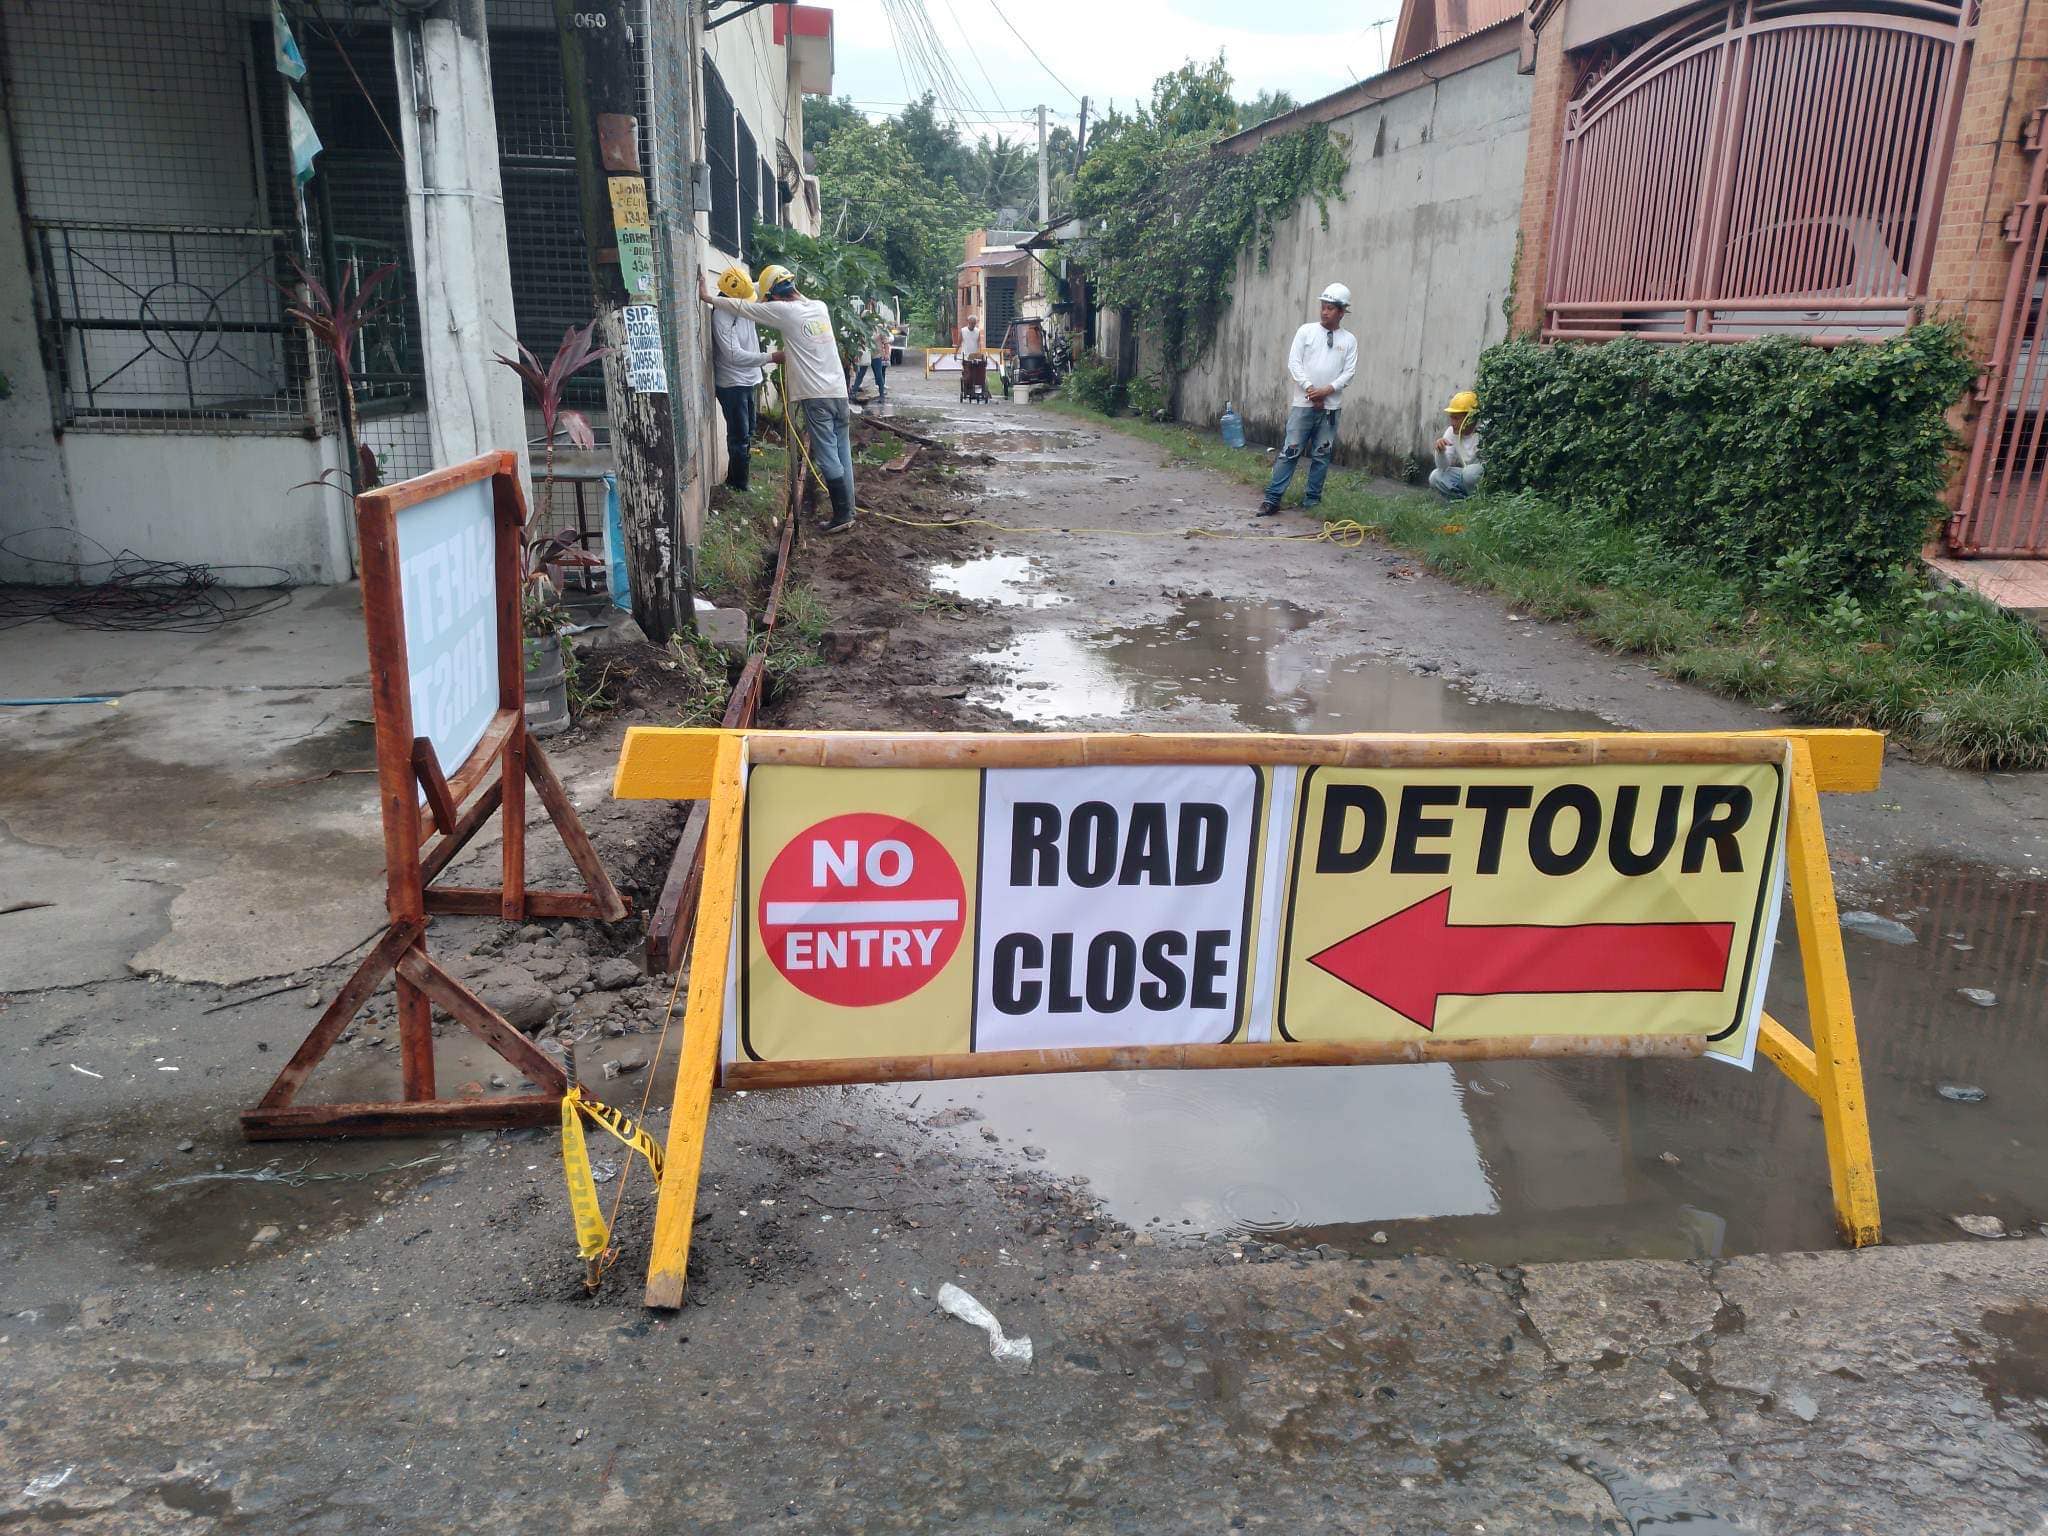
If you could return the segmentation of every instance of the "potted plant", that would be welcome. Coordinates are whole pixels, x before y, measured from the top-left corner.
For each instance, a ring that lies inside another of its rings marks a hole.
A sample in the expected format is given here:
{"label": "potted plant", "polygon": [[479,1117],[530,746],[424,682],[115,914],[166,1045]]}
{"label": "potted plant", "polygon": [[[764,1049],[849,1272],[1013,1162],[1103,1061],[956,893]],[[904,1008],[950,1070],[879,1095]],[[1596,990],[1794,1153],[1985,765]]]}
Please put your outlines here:
{"label": "potted plant", "polygon": [[532,351],[517,342],[518,358],[499,355],[497,360],[518,374],[542,420],[545,463],[539,496],[522,533],[522,588],[528,729],[537,736],[552,736],[569,725],[568,682],[574,666],[573,653],[562,638],[570,618],[546,569],[549,563],[572,551],[580,554],[578,534],[573,530],[545,531],[553,519],[558,432],[567,436],[572,446],[587,451],[595,447],[594,431],[582,412],[562,407],[563,390],[570,377],[606,356],[610,348],[591,345],[596,322],[567,329],[554,357],[544,366]]}

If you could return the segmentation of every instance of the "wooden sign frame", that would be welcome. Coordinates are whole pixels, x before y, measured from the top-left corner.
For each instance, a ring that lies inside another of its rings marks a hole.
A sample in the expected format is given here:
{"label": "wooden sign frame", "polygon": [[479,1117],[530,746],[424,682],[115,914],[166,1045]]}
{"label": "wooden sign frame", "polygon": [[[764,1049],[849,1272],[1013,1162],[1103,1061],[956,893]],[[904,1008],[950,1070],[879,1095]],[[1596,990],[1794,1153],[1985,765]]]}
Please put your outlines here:
{"label": "wooden sign frame", "polygon": [[[1759,1026],[1758,1056],[1776,1066],[1820,1109],[1838,1233],[1849,1247],[1875,1244],[1881,1228],[1857,1037],[1819,798],[1821,792],[1868,792],[1879,787],[1884,737],[1865,730],[1794,730],[1724,733],[1565,733],[1545,735],[1411,735],[847,733],[635,728],[627,734],[614,784],[614,797],[707,801],[704,876],[694,936],[683,1039],[645,1292],[650,1308],[682,1305],[711,1093],[718,1081],[725,996],[742,875],[747,769],[768,763],[851,768],[1008,768],[1127,764],[1285,764],[1383,768],[1506,767],[1789,761],[1786,861],[1813,1037],[1810,1046],[1766,1013]],[[1707,1043],[1699,1035],[1574,1036],[1024,1050],[962,1055],[729,1065],[722,1078],[729,1087],[859,1082],[1101,1070],[1347,1065],[1510,1058],[1699,1056]]]}
{"label": "wooden sign frame", "polygon": [[[546,916],[620,920],[630,910],[603,867],[563,785],[525,724],[522,574],[526,511],[515,454],[501,451],[359,495],[356,505],[385,857],[388,928],[325,1010],[258,1104],[240,1117],[249,1140],[379,1134],[398,1135],[547,1124],[558,1120],[567,1072],[429,956],[425,941],[430,914],[496,916],[513,923]],[[398,535],[399,517],[409,509],[487,480],[493,505],[497,705],[480,739],[451,773],[438,761],[431,740],[414,732]],[[294,1099],[313,1069],[387,976],[395,978],[403,1100],[377,1103],[297,1104]],[[437,1099],[431,1021],[436,1004],[544,1091],[496,1098]],[[526,790],[531,784],[587,886],[580,892],[536,891],[526,886]],[[502,815],[502,874],[495,887],[440,887],[432,883],[495,814]]]}

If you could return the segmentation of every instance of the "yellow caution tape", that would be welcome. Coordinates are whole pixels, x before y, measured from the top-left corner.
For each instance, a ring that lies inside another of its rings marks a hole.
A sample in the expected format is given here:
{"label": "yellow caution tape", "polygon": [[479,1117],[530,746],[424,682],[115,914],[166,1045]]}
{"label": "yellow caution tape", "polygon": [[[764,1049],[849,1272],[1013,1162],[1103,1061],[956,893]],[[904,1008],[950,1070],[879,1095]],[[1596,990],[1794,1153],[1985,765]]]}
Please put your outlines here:
{"label": "yellow caution tape", "polygon": [[593,1121],[632,1151],[646,1159],[658,1185],[662,1172],[662,1149],[642,1126],[611,1106],[586,1098],[580,1087],[572,1084],[561,1100],[563,1164],[580,1257],[587,1263],[604,1255],[609,1245],[609,1230],[599,1203],[582,1124],[584,1117]]}

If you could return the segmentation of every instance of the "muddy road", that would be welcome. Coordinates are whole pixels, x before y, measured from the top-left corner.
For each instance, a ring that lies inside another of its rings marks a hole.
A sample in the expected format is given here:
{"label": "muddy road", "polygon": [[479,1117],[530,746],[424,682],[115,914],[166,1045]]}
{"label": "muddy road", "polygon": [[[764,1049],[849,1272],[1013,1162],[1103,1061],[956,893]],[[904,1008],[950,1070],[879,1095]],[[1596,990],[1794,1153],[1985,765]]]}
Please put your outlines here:
{"label": "muddy road", "polygon": [[[625,1258],[594,1298],[584,1293],[551,1135],[249,1148],[235,1130],[337,972],[223,985],[138,976],[16,988],[0,1014],[0,1528],[70,1532],[1099,1531],[1621,1532],[1652,1518],[1767,1533],[2039,1532],[2048,1516],[2048,1209],[2041,786],[1892,764],[1880,794],[1829,804],[1851,936],[1890,1245],[1853,1256],[1832,1250],[1818,1119],[1770,1074],[1657,1064],[1161,1074],[720,1094],[712,1112],[688,1307],[671,1318],[638,1306],[649,1191],[594,1139],[606,1204],[620,1187]],[[775,723],[1024,729],[1068,725],[1304,730],[1768,724],[1430,578],[1387,549],[1322,543],[1306,519],[1256,522],[1241,491],[1105,430],[1023,405],[966,409],[899,373],[900,419],[957,443],[956,496],[898,496],[869,468],[879,509],[850,539],[806,541],[800,570],[831,614],[825,657],[775,699]],[[434,942],[571,1024],[592,1087],[664,1128],[674,1052],[662,988],[618,972],[635,930],[436,920]],[[627,714],[554,753],[609,863],[640,896],[658,879],[675,818],[666,806],[607,806],[602,784]],[[950,1280],[1035,1344],[1029,1371],[1006,1367],[931,1298]],[[320,1091],[357,1097],[396,1076],[388,1021],[373,1010]],[[442,1080],[487,1082],[494,1063],[445,1040]],[[1772,1009],[1800,1021],[1788,936]],[[543,879],[565,863],[537,839]]]}

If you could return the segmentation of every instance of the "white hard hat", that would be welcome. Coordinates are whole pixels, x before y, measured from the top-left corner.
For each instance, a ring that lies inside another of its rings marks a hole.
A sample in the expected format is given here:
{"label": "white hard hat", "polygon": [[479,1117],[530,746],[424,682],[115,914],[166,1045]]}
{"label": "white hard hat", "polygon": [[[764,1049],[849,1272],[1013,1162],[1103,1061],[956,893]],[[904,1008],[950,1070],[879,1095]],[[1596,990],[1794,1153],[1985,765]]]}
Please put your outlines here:
{"label": "white hard hat", "polygon": [[1330,283],[1319,296],[1319,302],[1335,304],[1348,310],[1351,303],[1351,293],[1348,287],[1341,283]]}

